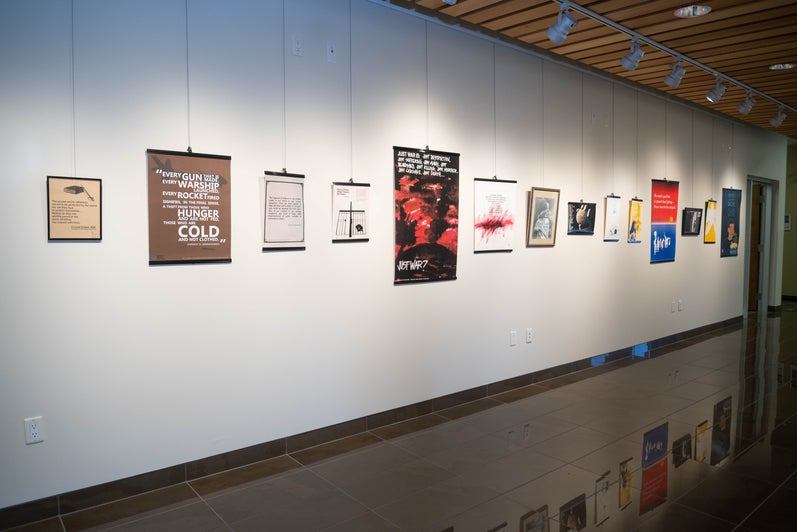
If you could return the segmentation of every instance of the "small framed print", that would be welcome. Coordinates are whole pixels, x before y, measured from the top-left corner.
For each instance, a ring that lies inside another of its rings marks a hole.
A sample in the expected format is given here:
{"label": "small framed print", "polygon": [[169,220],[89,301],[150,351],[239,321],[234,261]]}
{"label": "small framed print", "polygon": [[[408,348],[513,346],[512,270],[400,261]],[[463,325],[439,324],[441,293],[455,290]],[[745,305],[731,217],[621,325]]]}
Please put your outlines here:
{"label": "small framed print", "polygon": [[696,236],[700,234],[703,210],[702,209],[696,208],[684,208],[682,214],[682,236]]}
{"label": "small framed print", "polygon": [[48,240],[102,240],[102,183],[100,179],[47,176],[48,227]]}
{"label": "small framed print", "polygon": [[359,241],[368,241],[370,226],[369,222],[370,206],[370,184],[349,182],[334,182],[332,186],[332,242]]}
{"label": "small framed print", "polygon": [[533,187],[529,194],[527,233],[527,247],[546,246],[554,246],[556,234],[560,191],[556,189],[539,188]]}
{"label": "small framed print", "polygon": [[581,201],[579,202],[568,202],[568,235],[576,235],[580,234],[587,235],[594,235],[596,203],[586,203]]}

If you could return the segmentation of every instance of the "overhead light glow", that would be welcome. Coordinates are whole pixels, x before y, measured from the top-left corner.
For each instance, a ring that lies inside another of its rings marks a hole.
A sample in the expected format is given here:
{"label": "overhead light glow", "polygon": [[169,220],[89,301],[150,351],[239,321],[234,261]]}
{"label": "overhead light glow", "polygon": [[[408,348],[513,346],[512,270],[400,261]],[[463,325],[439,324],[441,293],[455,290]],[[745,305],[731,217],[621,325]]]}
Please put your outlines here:
{"label": "overhead light glow", "polygon": [[770,71],[771,70],[788,70],[797,67],[797,63],[780,63],[778,64],[774,64],[769,66]]}
{"label": "overhead light glow", "polygon": [[567,3],[562,3],[559,12],[557,22],[548,28],[546,33],[548,37],[554,44],[559,45],[564,42],[572,28],[577,25],[578,22],[576,18],[569,12]]}
{"label": "overhead light glow", "polygon": [[678,88],[682,79],[685,74],[685,68],[681,65],[680,60],[676,58],[672,65],[672,71],[664,77],[664,83],[674,89]]}
{"label": "overhead light glow", "polygon": [[690,18],[699,17],[708,14],[713,9],[709,6],[701,5],[688,5],[675,10],[673,13],[675,17],[682,18]]}
{"label": "overhead light glow", "polygon": [[631,71],[636,69],[645,52],[642,50],[638,40],[634,38],[631,45],[630,51],[620,60],[621,64],[626,70]]}
{"label": "overhead light glow", "polygon": [[715,86],[707,93],[706,98],[710,103],[718,103],[726,91],[727,87],[722,81],[721,78],[718,77]]}

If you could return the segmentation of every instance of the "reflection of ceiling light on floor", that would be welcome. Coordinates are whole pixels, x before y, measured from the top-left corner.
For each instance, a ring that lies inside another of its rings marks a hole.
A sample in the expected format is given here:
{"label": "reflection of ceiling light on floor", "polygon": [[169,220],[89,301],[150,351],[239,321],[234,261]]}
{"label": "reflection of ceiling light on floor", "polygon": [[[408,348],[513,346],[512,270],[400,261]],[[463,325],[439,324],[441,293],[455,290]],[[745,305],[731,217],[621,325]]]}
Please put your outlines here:
{"label": "reflection of ceiling light on floor", "polygon": [[673,13],[675,17],[682,18],[692,18],[702,16],[708,14],[712,9],[711,7],[702,5],[690,5],[675,10]]}
{"label": "reflection of ceiling light on floor", "polygon": [[793,63],[782,63],[778,64],[774,64],[769,66],[770,71],[771,70],[788,70],[797,67],[797,64]]}

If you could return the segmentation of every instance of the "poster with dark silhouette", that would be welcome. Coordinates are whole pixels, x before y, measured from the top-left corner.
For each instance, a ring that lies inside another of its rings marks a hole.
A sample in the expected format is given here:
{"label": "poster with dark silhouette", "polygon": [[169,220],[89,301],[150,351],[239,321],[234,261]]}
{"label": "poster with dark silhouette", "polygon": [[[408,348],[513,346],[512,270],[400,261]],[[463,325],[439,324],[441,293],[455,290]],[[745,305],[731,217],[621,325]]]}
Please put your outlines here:
{"label": "poster with dark silhouette", "polygon": [[491,252],[511,252],[513,244],[513,232],[516,216],[516,181],[476,178],[474,182],[474,253]]}
{"label": "poster with dark silhouette", "polygon": [[456,279],[457,273],[459,186],[459,154],[421,149],[394,147],[394,189],[395,215],[394,284],[414,282],[450,280]]}
{"label": "poster with dark silhouette", "polygon": [[231,210],[230,179],[231,157],[227,156],[157,150],[149,149],[146,153],[148,193],[149,231],[149,264],[158,264],[202,262],[231,262]]}
{"label": "poster with dark silhouette", "polygon": [[731,443],[731,420],[732,397],[730,396],[714,405],[713,421],[710,454],[710,465],[717,465],[729,455]]}
{"label": "poster with dark silhouette", "polygon": [[741,190],[729,189],[722,189],[721,231],[719,236],[720,242],[721,257],[737,256],[739,244],[739,230],[741,199]]}
{"label": "poster with dark silhouette", "polygon": [[703,210],[698,208],[687,208],[689,207],[683,209],[682,214],[682,225],[681,236],[696,236],[700,234]]}
{"label": "poster with dark silhouette", "polygon": [[568,226],[567,235],[578,235],[576,234],[590,235],[594,234],[596,203],[574,202],[568,202]]}
{"label": "poster with dark silhouette", "polygon": [[677,225],[679,182],[664,180],[652,180],[652,187],[650,263],[670,262],[675,260]]}

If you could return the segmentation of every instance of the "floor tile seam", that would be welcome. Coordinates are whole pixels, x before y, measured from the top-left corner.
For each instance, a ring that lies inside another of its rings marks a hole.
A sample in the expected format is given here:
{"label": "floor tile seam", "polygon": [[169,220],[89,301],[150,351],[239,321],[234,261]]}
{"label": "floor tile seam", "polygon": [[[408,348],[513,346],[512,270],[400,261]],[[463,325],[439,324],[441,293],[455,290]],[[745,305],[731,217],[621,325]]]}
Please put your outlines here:
{"label": "floor tile seam", "polygon": [[[288,454],[280,456],[285,456],[295,462],[297,466],[293,468],[270,475],[238,485],[225,488],[204,496],[205,499],[212,500],[222,496],[233,494],[251,488],[265,484],[272,481],[294,473],[299,469],[305,466]],[[191,483],[201,479],[226,474],[232,471],[245,468],[260,463],[265,462],[272,459],[264,460],[241,466],[203,477],[186,481],[190,488],[196,493],[198,492]]]}
{"label": "floor tile seam", "polygon": [[233,531],[233,528],[216,510],[194,487],[189,484],[189,487],[209,510],[217,517],[228,530]]}

